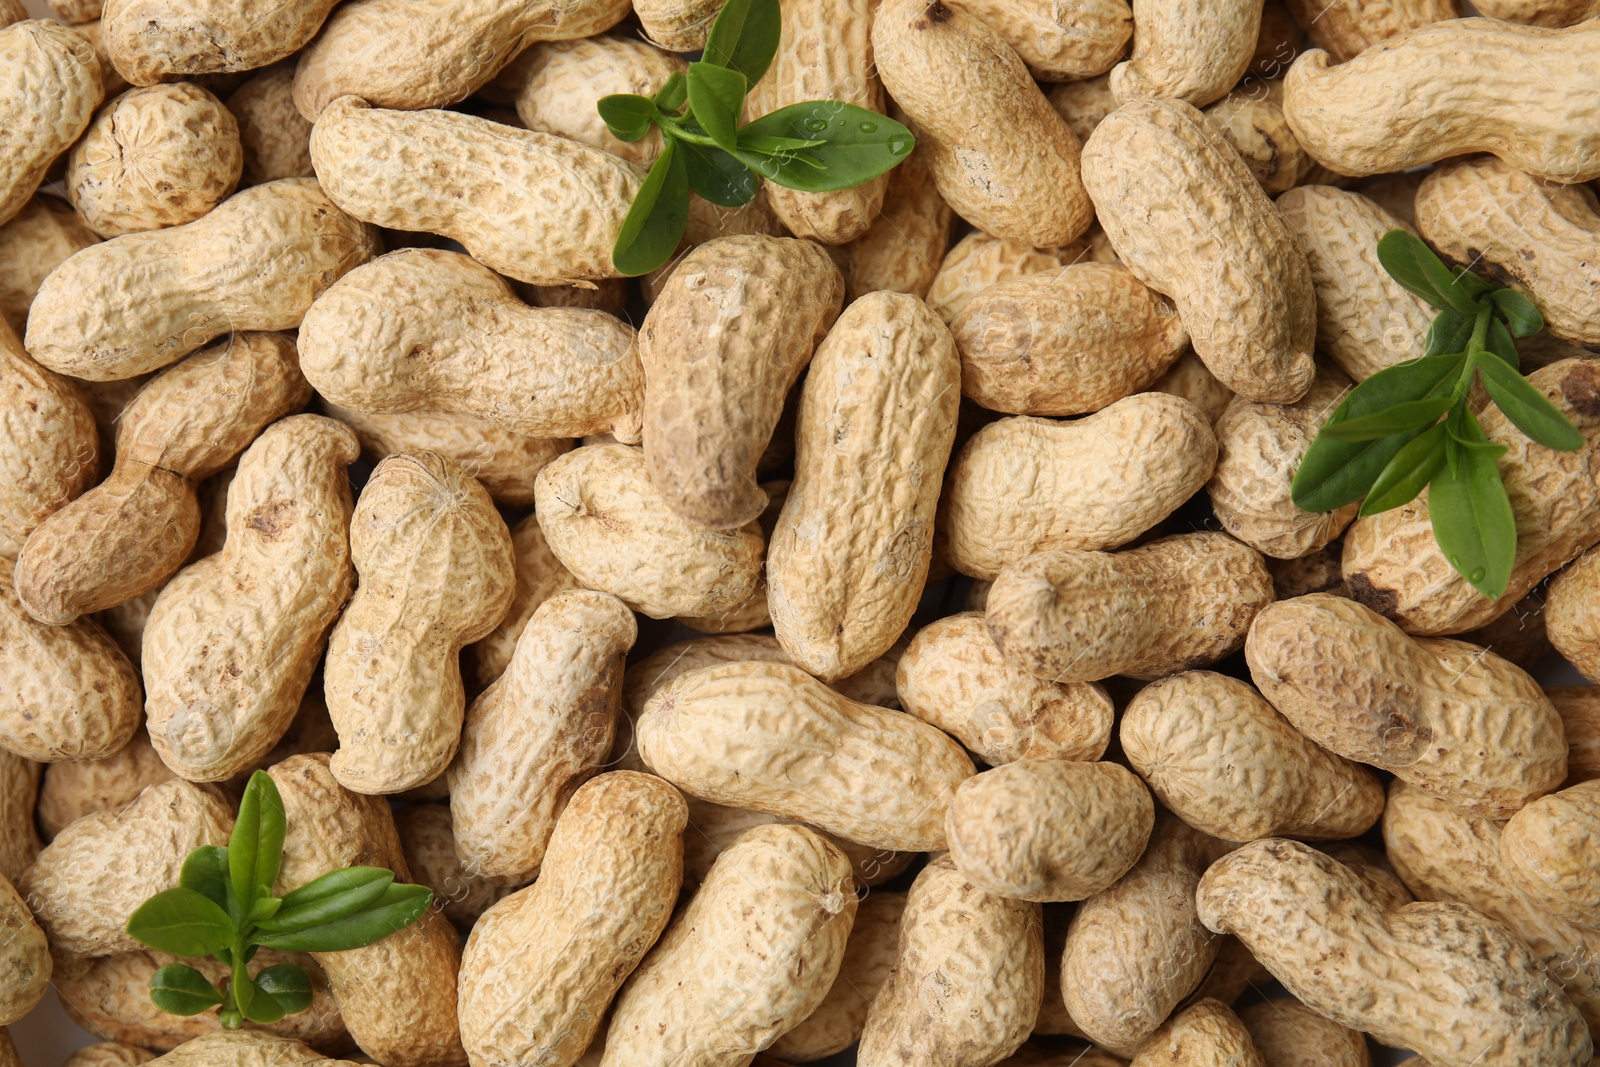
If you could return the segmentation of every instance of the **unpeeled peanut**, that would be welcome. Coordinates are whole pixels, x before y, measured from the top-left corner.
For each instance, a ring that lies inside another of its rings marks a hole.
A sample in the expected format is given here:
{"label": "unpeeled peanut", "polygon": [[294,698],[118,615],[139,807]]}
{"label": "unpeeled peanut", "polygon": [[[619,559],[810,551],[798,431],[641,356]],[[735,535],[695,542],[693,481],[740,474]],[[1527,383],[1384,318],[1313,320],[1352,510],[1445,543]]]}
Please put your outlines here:
{"label": "unpeeled peanut", "polygon": [[1153,0],[1133,0],[1133,18],[1138,31],[1134,37],[1131,58],[1111,70],[1110,86],[1119,103],[1151,97],[1183,100],[1199,108],[1223,98],[1251,65],[1260,28],[1262,5],[1254,0],[1207,0],[1193,4],[1172,5]]}
{"label": "unpeeled peanut", "polygon": [[[991,286],[1030,274],[1085,261],[1090,258],[1087,241],[1079,239],[1055,248],[1037,249],[1023,242],[1005,240],[976,230],[962,238],[943,255],[927,294],[927,302],[948,323],[952,323],[974,297]],[[893,173],[900,173],[909,160]]]}
{"label": "unpeeled peanut", "polygon": [[778,1038],[770,1048],[773,1055],[795,1063],[808,1063],[841,1052],[859,1041],[873,999],[887,978],[896,958],[902,917],[908,900],[907,893],[884,890],[871,893],[860,899],[837,977],[827,995],[810,1016]]}
{"label": "unpeeled peanut", "polygon": [[45,369],[30,359],[9,326],[0,321],[0,424],[6,428],[7,440],[0,452],[0,559],[14,560],[32,531],[51,515],[88,489],[97,477],[100,449],[94,417],[81,389],[70,379]]}
{"label": "unpeeled peanut", "polygon": [[1263,1061],[1271,1067],[1372,1067],[1372,1058],[1363,1034],[1325,1018],[1292,998],[1274,998],[1251,1005],[1238,1013]]}
{"label": "unpeeled peanut", "polygon": [[0,227],[0,317],[19,335],[25,331],[28,309],[40,285],[49,272],[72,254],[99,241],[99,237],[67,203],[53,196],[37,194],[7,223]]}
{"label": "unpeeled peanut", "polygon": [[1544,690],[1562,718],[1565,738],[1568,744],[1568,786],[1600,778],[1600,689],[1589,686],[1554,687]]}
{"label": "unpeeled peanut", "polygon": [[81,136],[104,97],[101,65],[86,38],[49,20],[23,20],[0,29],[0,111],[9,117],[0,135],[0,225],[8,221],[23,208],[43,180],[52,163]]}
{"label": "unpeeled peanut", "polygon": [[434,891],[436,901],[447,918],[460,930],[469,931],[489,908],[512,892],[510,888],[493,884],[466,869],[458,856],[450,811],[447,805],[436,803],[414,803],[395,812],[396,828],[410,872],[418,884],[426,885]]}
{"label": "unpeeled peanut", "polygon": [[574,40],[540,42],[524,50],[501,75],[501,82],[511,79],[508,96],[525,128],[579,141],[648,168],[661,150],[661,134],[655,129],[638,141],[623,142],[610,133],[594,107],[594,100],[614,93],[654,94],[672,74],[686,70],[687,63],[646,43],[626,37],[607,35]]}
{"label": "unpeeled peanut", "polygon": [[[1427,24],[1461,17],[1459,0],[1395,0],[1380,4],[1360,0],[1285,0],[1291,15],[1316,46],[1327,51],[1335,64],[1346,62],[1380,42]],[[1507,0],[1491,0],[1483,7],[1486,14],[1488,7]]]}
{"label": "unpeeled peanut", "polygon": [[[41,798],[41,776],[43,765],[23,758],[0,747],[0,876],[16,884],[42,847],[34,813]],[[64,768],[72,768],[72,764],[60,764]]]}
{"label": "unpeeled peanut", "polygon": [[950,241],[954,215],[938,192],[924,151],[915,151],[890,173],[882,208],[866,232],[847,244],[829,249],[844,278],[847,303],[871,292],[885,290],[926,298]]}
{"label": "unpeeled peanut", "polygon": [[1022,58],[1037,79],[1044,82],[1071,81],[1102,75],[1121,57],[1135,24],[1126,0],[1077,0],[1069,4],[1055,4],[1033,0],[1023,3],[1005,3],[1000,0],[961,0],[958,6],[969,11],[995,29]]}
{"label": "unpeeled peanut", "polygon": [[232,93],[225,103],[237,121],[243,158],[243,183],[250,186],[289,177],[311,177],[315,174],[310,155],[311,124],[295,109],[292,99],[293,69],[288,66],[276,66],[258,73]]}
{"label": "unpeeled peanut", "polygon": [[520,635],[537,609],[547,600],[559,592],[580,588],[579,583],[551,552],[540,528],[536,515],[530,514],[510,530],[515,586],[510,606],[496,627],[486,636],[466,650],[466,666],[475,690],[485,689],[502,674],[512,658]]}
{"label": "unpeeled peanut", "polygon": [[294,53],[312,40],[337,0],[284,0],[268,4],[242,4],[225,0],[106,0],[101,18],[110,52],[119,72],[135,85],[148,86],[159,82],[214,73],[252,70],[270,65]]}
{"label": "unpeeled peanut", "polygon": [[1506,825],[1501,840],[1501,854],[1511,880],[1540,907],[1570,923],[1600,932],[1600,875],[1592,863],[1600,836],[1600,781],[1580,783],[1534,801],[1517,812]]}
{"label": "unpeeled peanut", "polygon": [[1600,682],[1600,611],[1595,610],[1600,603],[1600,549],[1591,548],[1571,563],[1550,582],[1545,600],[1545,626],[1551,644],[1591,682]]}
{"label": "unpeeled peanut", "polygon": [[53,969],[49,945],[27,904],[7,878],[0,876],[0,1026],[9,1025],[31,1012],[41,999],[49,984]]}

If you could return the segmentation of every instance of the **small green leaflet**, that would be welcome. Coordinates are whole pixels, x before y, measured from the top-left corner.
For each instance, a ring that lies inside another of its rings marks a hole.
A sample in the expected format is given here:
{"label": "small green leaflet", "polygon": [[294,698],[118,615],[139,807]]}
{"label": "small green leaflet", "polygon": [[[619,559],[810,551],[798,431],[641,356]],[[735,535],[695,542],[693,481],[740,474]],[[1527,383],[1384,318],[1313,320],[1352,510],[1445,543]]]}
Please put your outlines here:
{"label": "small green leaflet", "polygon": [[285,1010],[279,1002],[259,988],[242,967],[235,967],[229,991],[238,1009],[246,1019],[259,1024],[270,1024],[284,1017]]}
{"label": "small green leaflet", "polygon": [[721,148],[697,145],[684,141],[677,141],[677,150],[682,153],[688,184],[694,192],[712,204],[728,207],[737,207],[749,202],[759,190],[759,180],[753,171]]}
{"label": "small green leaflet", "polygon": [[1484,384],[1495,404],[1517,428],[1531,440],[1554,450],[1575,451],[1583,448],[1586,442],[1584,435],[1517,371],[1490,353],[1481,358],[1479,364]]}
{"label": "small green leaflet", "polygon": [[276,1002],[286,1014],[293,1014],[311,1007],[313,992],[309,977],[303,969],[291,964],[281,964],[262,969],[255,977],[255,983],[258,990]]}
{"label": "small green leaflet", "polygon": [[714,21],[702,54],[703,62],[742,74],[749,86],[755,85],[767,72],[779,46],[782,26],[779,0],[728,0]]}
{"label": "small green leaflet", "polygon": [[725,151],[733,151],[736,147],[740,115],[747,90],[747,84],[743,75],[738,72],[703,62],[696,62],[689,65],[687,83],[689,103],[698,125]]}
{"label": "small green leaflet", "polygon": [[201,846],[190,853],[181,868],[179,886],[201,893],[225,911],[228,905],[228,869],[227,848],[220,846]]}
{"label": "small green leaflet", "polygon": [[1434,536],[1449,563],[1479,592],[1493,599],[1503,594],[1515,561],[1517,537],[1514,515],[1496,464],[1496,447],[1490,445],[1473,415],[1464,408],[1456,421],[1463,440],[1452,434],[1445,444],[1449,460],[1430,483],[1429,506]]}
{"label": "small green leaflet", "polygon": [[[815,192],[850,188],[876,178],[898,164],[913,148],[916,140],[906,127],[880,114],[837,101],[814,101],[787,106],[745,125],[739,132],[739,146],[734,154],[764,177],[786,187]],[[752,148],[764,137],[779,137],[823,142],[803,149],[766,155]]]}
{"label": "small green leaflet", "polygon": [[674,72],[657,92],[653,101],[662,112],[675,113],[684,106],[687,99],[686,76],[681,72]]}
{"label": "small green leaflet", "polygon": [[1533,303],[1520,293],[1503,287],[1489,294],[1500,318],[1504,320],[1512,335],[1519,338],[1531,336],[1544,328],[1544,322],[1541,314]]}
{"label": "small green leaflet", "polygon": [[269,933],[286,933],[317,926],[343,918],[367,908],[380,898],[393,881],[393,872],[383,868],[353,867],[331,872],[285,895],[275,915],[258,923],[258,928]]}
{"label": "small green leaflet", "polygon": [[1378,243],[1378,257],[1383,267],[1401,286],[1437,308],[1469,315],[1475,314],[1475,299],[1420,238],[1408,231],[1399,228],[1387,231]]}
{"label": "small green leaflet", "polygon": [[181,1016],[192,1016],[224,1003],[224,996],[197,970],[184,964],[169,964],[156,970],[149,981],[152,1002],[164,1012]]}
{"label": "small green leaflet", "polygon": [[650,130],[656,115],[656,103],[648,98],[633,94],[616,94],[601,98],[597,104],[597,109],[612,135],[625,142],[634,142],[643,138]]}
{"label": "small green leaflet", "polygon": [[251,777],[244,792],[227,851],[232,895],[230,912],[238,923],[249,915],[258,894],[267,896],[276,880],[286,828],[286,820],[281,797],[271,777],[263,771],[256,771]]}
{"label": "small green leaflet", "polygon": [[420,918],[432,902],[432,892],[427,887],[405,884],[391,884],[385,888],[381,896],[365,910],[334,921],[289,932],[260,934],[254,939],[260,946],[291,951],[321,952],[339,951],[366,946],[403,928]]}
{"label": "small green leaflet", "polygon": [[1402,506],[1415,498],[1428,484],[1444,465],[1447,430],[1442,422],[1428,429],[1402,447],[1375,480],[1359,512],[1360,517],[1375,514]]}
{"label": "small green leaflet", "polygon": [[194,890],[180,886],[156,894],[134,911],[126,925],[126,932],[142,944],[176,956],[195,957],[211,955],[233,941],[234,927],[228,913],[207,897]]}
{"label": "small green leaflet", "polygon": [[676,140],[668,136],[664,141],[663,149],[648,174],[625,219],[613,249],[613,265],[624,275],[633,276],[648,273],[665,263],[676,249],[686,227],[688,215],[688,188],[686,168]]}

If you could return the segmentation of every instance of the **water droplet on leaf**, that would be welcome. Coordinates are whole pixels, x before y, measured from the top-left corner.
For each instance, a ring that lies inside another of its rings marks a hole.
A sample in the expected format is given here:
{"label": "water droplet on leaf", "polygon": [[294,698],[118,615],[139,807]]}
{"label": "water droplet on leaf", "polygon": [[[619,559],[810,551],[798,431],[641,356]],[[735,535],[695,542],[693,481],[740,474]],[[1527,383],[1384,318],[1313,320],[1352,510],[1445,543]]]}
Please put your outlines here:
{"label": "water droplet on leaf", "polygon": [[877,131],[877,124],[870,122],[861,122],[859,128],[861,133],[870,134]]}
{"label": "water droplet on leaf", "polygon": [[1473,583],[1482,582],[1486,576],[1486,569],[1481,567],[1473,570],[1469,576],[1469,581]]}
{"label": "water droplet on leaf", "polygon": [[910,151],[914,143],[914,139],[908,134],[895,134],[887,139],[887,148],[893,155],[903,155]]}
{"label": "water droplet on leaf", "polygon": [[828,124],[825,119],[817,118],[806,119],[803,124],[807,131],[815,133],[825,131]]}

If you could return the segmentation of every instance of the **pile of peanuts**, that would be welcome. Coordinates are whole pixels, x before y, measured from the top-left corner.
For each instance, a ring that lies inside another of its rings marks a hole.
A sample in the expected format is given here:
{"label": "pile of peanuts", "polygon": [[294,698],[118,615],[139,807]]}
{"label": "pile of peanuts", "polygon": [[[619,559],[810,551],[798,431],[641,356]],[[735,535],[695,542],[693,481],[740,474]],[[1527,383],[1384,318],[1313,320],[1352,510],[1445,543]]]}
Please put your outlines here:
{"label": "pile of peanuts", "polygon": [[[601,95],[653,91],[703,45],[716,0],[50,0],[55,22],[0,1],[0,1025],[28,1015],[53,983],[66,1012],[100,1039],[69,1067],[381,1064],[391,1067],[700,1067],[853,1062],[865,1067],[1367,1067],[1404,1048],[1413,1067],[1590,1067],[1600,1026],[1600,688],[1539,686],[1527,671],[1557,653],[1600,680],[1600,1],[1371,0],[783,0],[781,49],[746,113],[828,98],[891,113],[919,135],[906,164],[855,189],[814,194],[775,187],[732,211],[696,199],[678,256],[638,282],[617,277],[610,251],[660,140],[616,141],[594,111]],[[1427,496],[1376,517],[1298,511],[1289,482],[1318,427],[1352,383],[1420,353],[1433,312],[1382,271],[1375,244],[1393,226],[1534,300],[1549,330],[1523,344],[1522,370],[1588,440],[1576,453],[1532,445],[1494,408],[1482,413],[1516,516],[1520,545],[1509,589],[1492,602],[1454,572],[1433,540]],[[268,770],[288,813],[280,894],[338,867],[375,864],[437,892],[424,920],[361,950],[259,954],[313,974],[313,1007],[266,1027],[160,1013],[146,987],[166,958],[123,930],[197,846],[226,844],[245,776]],[[21,1062],[0,1029],[0,1067]]]}

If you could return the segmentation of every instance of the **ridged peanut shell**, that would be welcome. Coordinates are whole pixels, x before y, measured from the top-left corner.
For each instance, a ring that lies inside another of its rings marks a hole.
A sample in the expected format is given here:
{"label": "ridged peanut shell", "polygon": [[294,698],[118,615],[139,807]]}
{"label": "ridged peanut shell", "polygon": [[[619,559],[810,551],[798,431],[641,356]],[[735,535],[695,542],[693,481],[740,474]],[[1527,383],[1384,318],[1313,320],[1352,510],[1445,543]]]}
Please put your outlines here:
{"label": "ridged peanut shell", "polygon": [[948,323],[953,323],[970,301],[989,287],[1031,274],[1086,261],[1090,258],[1088,243],[1081,238],[1059,247],[1038,249],[1024,243],[996,238],[977,229],[962,238],[942,256],[926,297],[927,302]]}
{"label": "ridged peanut shell", "polygon": [[1224,97],[1251,65],[1260,28],[1262,5],[1254,0],[1205,0],[1184,4],[1170,4],[1157,0],[1132,0],[1133,18],[1136,28],[1130,59],[1111,70],[1110,87],[1120,103],[1146,98],[1176,99],[1201,108]]}
{"label": "ridged peanut shell", "polygon": [[1047,98],[1080,141],[1086,141],[1098,123],[1119,106],[1110,86],[1110,72],[1092,78],[1066,82],[1050,87]]}
{"label": "ridged peanut shell", "polygon": [[1365,1038],[1361,1033],[1329,1020],[1292,998],[1275,998],[1253,1004],[1239,1011],[1238,1015],[1265,1063],[1274,1067],[1372,1067],[1372,1058]]}
{"label": "ridged peanut shell", "polygon": [[1534,801],[1516,813],[1506,825],[1501,841],[1501,854],[1512,882],[1535,902],[1537,906],[1566,921],[1595,932],[1591,940],[1600,947],[1600,874],[1594,862],[1600,843],[1600,782],[1584,782]]}
{"label": "ridged peanut shell", "polygon": [[[124,747],[98,760],[49,764],[37,791],[37,820],[46,835],[53,838],[78,819],[98,811],[115,811],[132,802],[147,786],[161,783],[175,777],[156,753],[142,727]],[[34,808],[30,793],[27,808]],[[21,759],[7,755],[3,759]]]}
{"label": "ridged peanut shell", "polygon": [[1484,0],[1474,5],[1480,13],[1496,19],[1532,25],[1560,27],[1575,24],[1600,13],[1600,4],[1593,0]]}
{"label": "ridged peanut shell", "polygon": [[92,46],[80,35],[52,20],[23,20],[0,29],[0,111],[9,117],[0,133],[0,225],[12,219],[31,198],[55,160],[73,144],[86,129],[103,98],[102,69]]}
{"label": "ridged peanut shell", "polygon": [[676,52],[691,52],[703,49],[712,23],[723,5],[719,0],[638,0],[635,11],[646,37],[659,47]]}
{"label": "ridged peanut shell", "polygon": [[118,1042],[102,1041],[85,1047],[76,1051],[64,1061],[62,1067],[134,1067],[155,1058],[156,1054],[133,1045]]}
{"label": "ridged peanut shell", "polygon": [[1269,196],[1276,196],[1297,185],[1315,164],[1297,142],[1283,113],[1281,82],[1272,80],[1264,89],[1259,82],[1247,82],[1245,88],[1237,89],[1206,109],[1203,113],[1219,130],[1226,141],[1234,147]]}
{"label": "ridged peanut shell", "polygon": [[1550,582],[1545,596],[1544,621],[1551,645],[1591,682],[1600,682],[1600,550],[1591,548],[1566,567]]}
{"label": "ridged peanut shell", "polygon": [[29,307],[40,285],[49,272],[72,254],[99,241],[99,237],[67,203],[53,196],[38,194],[21,208],[9,222],[0,227],[0,317],[19,335],[25,331]]}
{"label": "ridged peanut shell", "polygon": [[530,514],[510,530],[515,587],[510,606],[492,631],[466,650],[466,669],[475,689],[484,689],[501,675],[511,660],[520,635],[537,609],[555,594],[582,587],[550,550],[535,515]]}
{"label": "ridged peanut shell", "polygon": [[243,158],[243,184],[254,185],[289,177],[311,177],[315,174],[310,155],[311,124],[296,110],[292,98],[293,68],[285,65],[271,68],[254,75],[227,98],[227,107],[237,121]]}
{"label": "ridged peanut shell", "polygon": [[487,909],[512,893],[510,888],[492,884],[464,867],[457,854],[450,810],[447,805],[436,803],[414,803],[395,811],[396,827],[408,867],[415,881],[432,889],[445,917],[460,930],[470,930]]}
{"label": "ridged peanut shell", "polygon": [[1565,738],[1568,744],[1568,786],[1600,778],[1600,689],[1592,686],[1549,687],[1544,691],[1562,718]]}
{"label": "ridged peanut shell", "polygon": [[927,152],[916,150],[890,172],[882,207],[869,228],[850,243],[829,249],[845,280],[845,299],[849,303],[870,292],[885,290],[926,298],[950,241],[954,214],[940,196],[927,163]]}
{"label": "ridged peanut shell", "polygon": [[1202,1067],[1213,1064],[1231,1067],[1267,1067],[1267,1062],[1255,1047],[1248,1030],[1231,1009],[1219,1001],[1207,999],[1194,1003],[1176,1015],[1151,1037],[1130,1063],[1130,1067]]}
{"label": "ridged peanut shell", "polygon": [[[1292,16],[1305,31],[1316,47],[1327,51],[1335,63],[1344,63],[1379,42],[1427,24],[1461,17],[1459,0],[1390,0],[1380,3],[1360,0],[1284,0]],[[1479,8],[1489,14],[1499,15],[1487,9],[1507,0],[1489,0]]]}
{"label": "ridged peanut shell", "polygon": [[330,1059],[299,1041],[253,1031],[241,1030],[211,1033],[184,1043],[166,1054],[148,1062],[160,1067],[312,1067],[345,1067],[347,1061]]}
{"label": "ridged peanut shell", "polygon": [[1198,355],[1223,384],[1251,400],[1288,404],[1303,395],[1313,379],[1316,301],[1307,260],[1252,173],[1214,125],[1187,104],[1176,100],[1141,100],[1121,106],[1098,125],[1084,148],[1084,181],[1115,253],[1142,282],[1173,300]]}
{"label": "ridged peanut shell", "polygon": [[49,984],[53,968],[49,944],[28,906],[8,879],[0,876],[0,1025],[8,1025],[28,1014],[42,998]]}
{"label": "ridged peanut shell", "polygon": [[[44,765],[22,758],[5,749],[0,749],[0,876],[16,884],[42,847],[38,829],[35,824],[36,803],[41,795],[41,774],[45,769]],[[63,768],[71,769],[74,764],[59,764]]]}
{"label": "ridged peanut shell", "polygon": [[1047,83],[1090,78],[1105,73],[1121,58],[1134,27],[1134,16],[1125,0],[1075,0],[1066,4],[1037,0],[1009,4],[1000,0],[960,0],[959,5],[995,29],[1026,63],[1036,79]]}
{"label": "ridged peanut shell", "polygon": [[1557,787],[1566,775],[1566,747],[1559,715],[1528,674],[1493,653],[1459,641],[1411,638],[1392,623],[1350,599],[1319,593],[1268,605],[1253,622],[1245,650],[1253,681],[1261,692],[1302,734],[1338,755],[1384,769],[1446,801],[1491,818],[1506,819],[1527,802]]}
{"label": "ridged peanut shell", "polygon": [[623,142],[610,133],[595,106],[595,99],[614,94],[653,95],[672,74],[687,70],[685,61],[637,39],[608,35],[575,40],[558,40],[534,44],[518,56],[511,69],[520,80],[512,102],[525,128],[574,140],[648,168],[661,151],[661,135],[655,128],[639,141]]}
{"label": "ridged peanut shell", "polygon": [[1182,355],[1163,376],[1151,385],[1150,391],[1166,393],[1187,400],[1198,408],[1205,416],[1209,425],[1215,426],[1234,396],[1233,392],[1220,382],[1190,348]]}
{"label": "ridged peanut shell", "polygon": [[9,326],[0,322],[0,426],[4,431],[0,452],[0,560],[14,560],[31,532],[52,514],[90,488],[98,474],[100,447],[94,417],[81,389],[72,380],[41,367],[30,358]]}
{"label": "ridged peanut shell", "polygon": [[311,41],[338,0],[106,0],[101,18],[111,55],[118,71],[134,85],[149,86],[159,82],[216,73],[256,70],[293,54]]}

